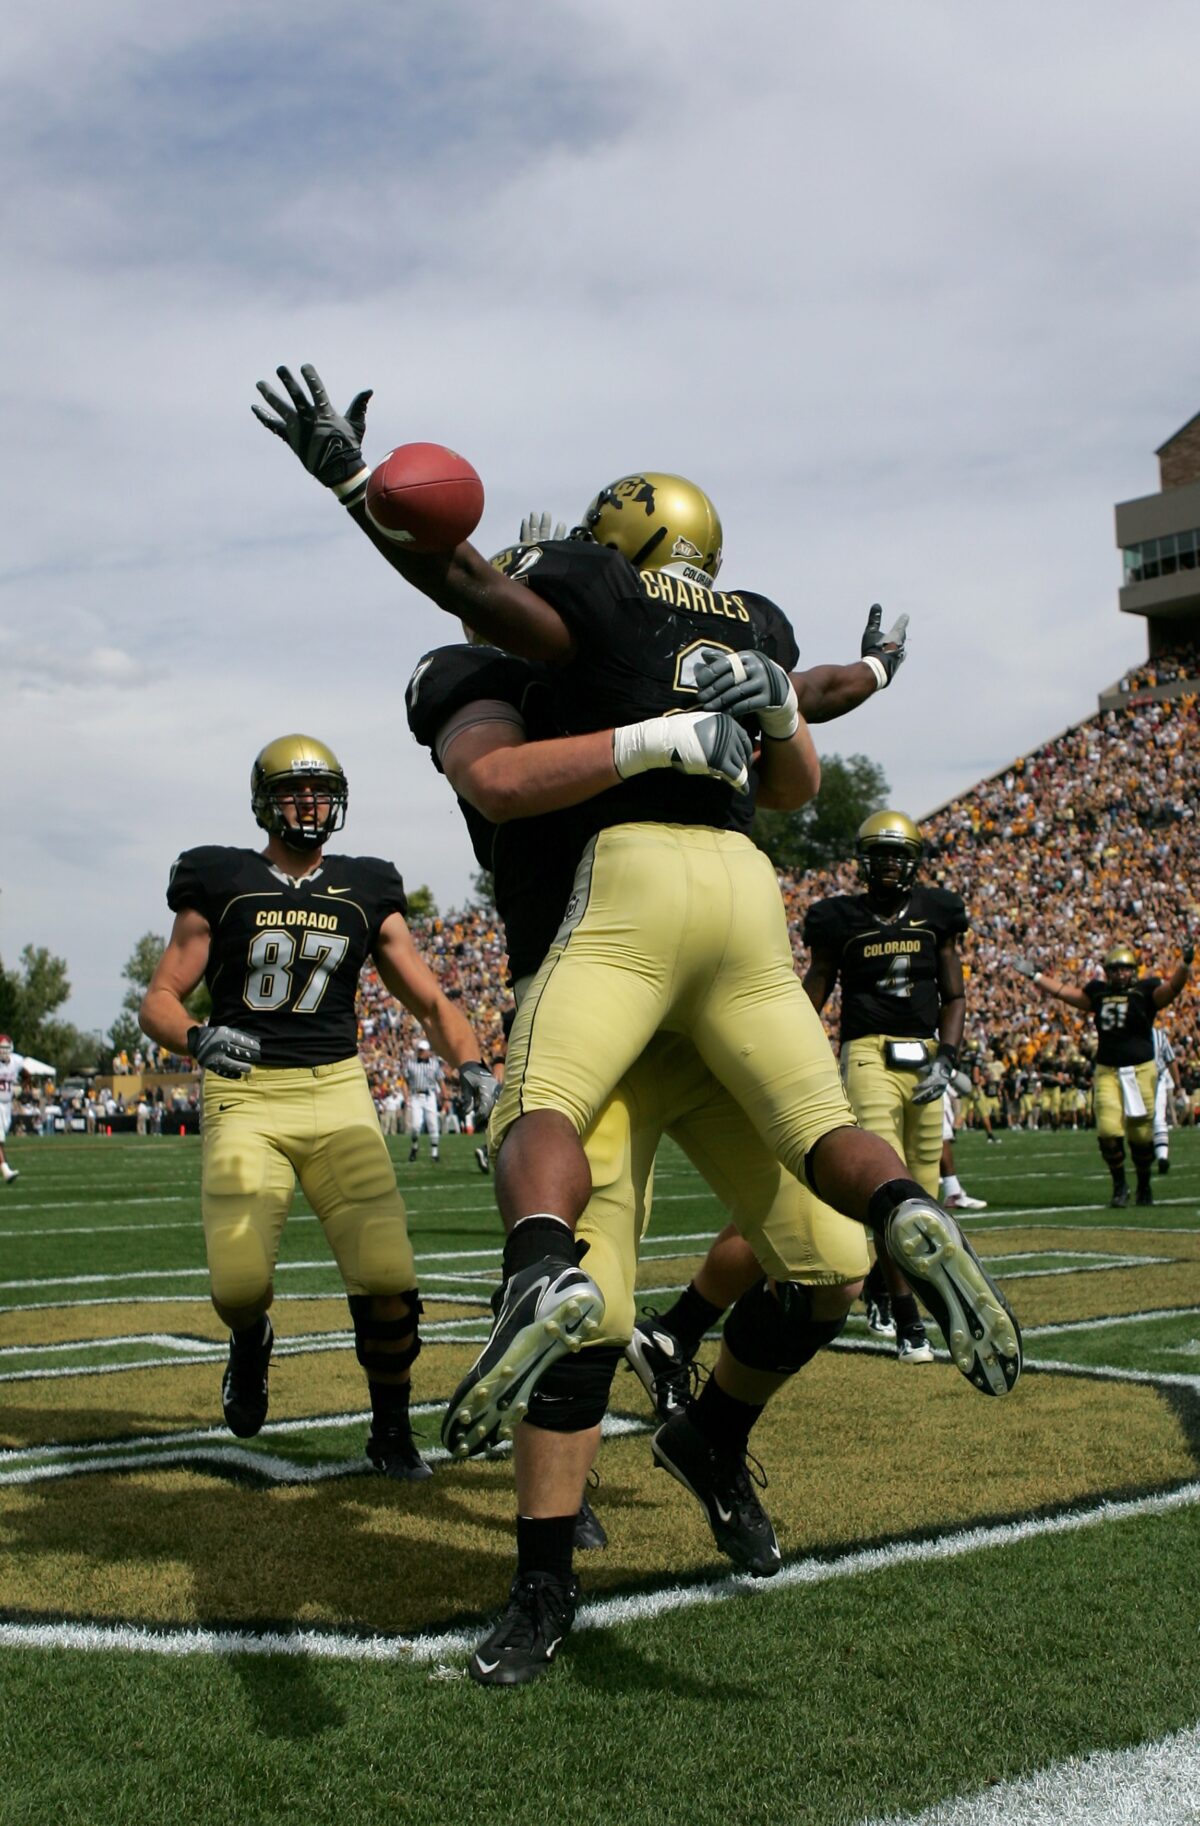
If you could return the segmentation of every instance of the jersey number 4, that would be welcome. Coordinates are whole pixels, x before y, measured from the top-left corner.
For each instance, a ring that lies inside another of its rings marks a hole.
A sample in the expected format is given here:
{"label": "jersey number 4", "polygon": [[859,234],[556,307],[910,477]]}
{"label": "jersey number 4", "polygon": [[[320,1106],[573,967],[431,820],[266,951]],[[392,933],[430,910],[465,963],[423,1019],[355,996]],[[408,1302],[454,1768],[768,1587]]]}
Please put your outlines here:
{"label": "jersey number 4", "polygon": [[[289,1001],[292,991],[292,967],[296,958],[296,940],[291,932],[281,926],[258,931],[250,945],[244,999],[247,1006],[258,1011],[278,1010]],[[313,962],[314,966],[307,982],[291,1008],[294,1013],[312,1013],[320,1006],[330,979],[345,958],[349,945],[349,938],[310,930],[305,932],[299,947],[299,959]]]}

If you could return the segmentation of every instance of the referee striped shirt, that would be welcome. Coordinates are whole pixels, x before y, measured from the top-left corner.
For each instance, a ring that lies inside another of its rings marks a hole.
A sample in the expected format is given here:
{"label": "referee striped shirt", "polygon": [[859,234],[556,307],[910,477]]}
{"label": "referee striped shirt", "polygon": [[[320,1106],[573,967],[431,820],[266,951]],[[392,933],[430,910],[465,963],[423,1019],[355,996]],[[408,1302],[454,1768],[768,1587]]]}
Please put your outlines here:
{"label": "referee striped shirt", "polygon": [[441,1062],[432,1058],[412,1058],[406,1068],[405,1077],[410,1093],[416,1095],[432,1092],[437,1093],[443,1078]]}

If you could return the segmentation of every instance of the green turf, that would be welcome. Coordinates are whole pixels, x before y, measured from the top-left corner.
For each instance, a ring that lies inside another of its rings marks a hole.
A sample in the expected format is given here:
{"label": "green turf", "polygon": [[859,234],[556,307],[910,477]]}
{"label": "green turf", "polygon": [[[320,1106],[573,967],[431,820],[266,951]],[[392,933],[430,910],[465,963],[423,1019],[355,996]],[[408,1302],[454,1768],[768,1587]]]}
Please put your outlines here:
{"label": "green turf", "polygon": [[[577,1633],[552,1677],[523,1693],[480,1692],[464,1676],[461,1654],[418,1667],[247,1655],[183,1659],[108,1651],[0,1649],[0,1823],[263,1822],[562,1822],[846,1822],[915,1809],[1057,1759],[1160,1737],[1200,1716],[1200,1644],[1192,1604],[1200,1506],[987,1549],[944,1563],[897,1565]],[[216,1376],[221,1344],[207,1308],[194,1140],[122,1138],[15,1143],[20,1180],[0,1192],[0,1377],[0,1408],[46,1404],[20,1452],[0,1454],[0,1470],[78,1468],[81,1454],[53,1447],[59,1403],[96,1421],[72,1435],[98,1458],[122,1448],[142,1467],[179,1449],[183,1433],[140,1446],[140,1431],[105,1420],[111,1366],[145,1361],[148,1375]],[[1029,1326],[1028,1356],[1073,1370],[1157,1377],[1185,1442],[1177,1484],[1198,1476],[1200,1133],[1175,1134],[1153,1210],[1113,1212],[1092,1134],[1010,1134],[999,1149],[970,1134],[957,1147],[963,1183],[990,1206],[966,1221]],[[498,1220],[468,1138],[449,1138],[439,1169],[395,1143],[433,1337],[419,1368],[433,1370],[451,1296],[485,1297],[498,1263]],[[657,1285],[683,1285],[722,1214],[680,1155],[664,1149],[646,1271]],[[280,1259],[281,1333],[294,1340],[345,1325],[342,1297],[319,1227],[299,1198]],[[252,1458],[311,1469],[360,1469],[362,1428],[330,1402],[246,1445]],[[912,1385],[913,1450],[934,1445],[959,1389],[896,1368]],[[361,1404],[346,1336],[332,1356],[293,1356],[290,1365],[341,1366],[349,1415]],[[1009,1398],[1030,1421],[1022,1459],[1054,1447],[1034,1426],[1041,1375]],[[845,1438],[864,1496],[875,1493],[879,1451]],[[304,1535],[275,1510],[263,1553],[289,1555]],[[207,1422],[186,1434],[197,1451],[222,1439],[214,1400]],[[891,1507],[886,1537],[901,1542],[914,1518]],[[38,1495],[63,1485],[16,1486],[36,1524]],[[380,1554],[380,1580],[420,1577]],[[0,1555],[0,1611],[16,1611]],[[191,1357],[154,1337],[198,1340]],[[845,1550],[880,1536],[867,1521]],[[491,1549],[500,1566],[509,1548],[502,1532]],[[48,1369],[102,1371],[48,1380]],[[856,1317],[846,1343],[868,1343]]]}

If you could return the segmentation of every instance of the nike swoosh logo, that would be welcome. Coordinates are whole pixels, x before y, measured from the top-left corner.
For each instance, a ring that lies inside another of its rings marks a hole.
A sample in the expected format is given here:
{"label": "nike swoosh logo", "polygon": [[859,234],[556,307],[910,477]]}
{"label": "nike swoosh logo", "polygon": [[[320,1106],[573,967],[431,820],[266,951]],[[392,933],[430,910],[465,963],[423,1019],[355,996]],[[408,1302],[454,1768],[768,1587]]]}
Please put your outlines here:
{"label": "nike swoosh logo", "polygon": [[485,1663],[477,1653],[475,1659],[476,1665],[482,1673],[489,1674],[497,1669],[500,1664],[498,1660],[491,1663]]}
{"label": "nike swoosh logo", "polygon": [[675,1340],[659,1331],[653,1331],[652,1340],[661,1353],[673,1360],[676,1354],[675,1347]]}
{"label": "nike swoosh logo", "polygon": [[220,1103],[218,1106],[218,1111],[223,1112],[236,1107],[234,1104]]}
{"label": "nike swoosh logo", "polygon": [[546,1654],[548,1659],[553,1656],[562,1639],[561,1637],[555,1639],[547,1645]]}
{"label": "nike swoosh logo", "polygon": [[351,887],[330,887],[325,891],[331,896],[348,894],[352,891]]}
{"label": "nike swoosh logo", "polygon": [[731,1521],[732,1517],[732,1511],[725,1509],[720,1500],[714,1497],[714,1503],[720,1518],[723,1523],[727,1523]]}

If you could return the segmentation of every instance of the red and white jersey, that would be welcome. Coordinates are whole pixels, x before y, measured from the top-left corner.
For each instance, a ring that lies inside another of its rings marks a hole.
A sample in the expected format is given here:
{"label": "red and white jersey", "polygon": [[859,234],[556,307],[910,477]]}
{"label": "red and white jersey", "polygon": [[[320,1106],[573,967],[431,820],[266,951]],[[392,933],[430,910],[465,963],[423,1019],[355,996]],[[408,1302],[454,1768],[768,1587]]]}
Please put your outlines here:
{"label": "red and white jersey", "polygon": [[11,1105],[20,1074],[24,1066],[24,1056],[18,1054],[14,1051],[10,1060],[6,1062],[0,1060],[0,1103]]}

